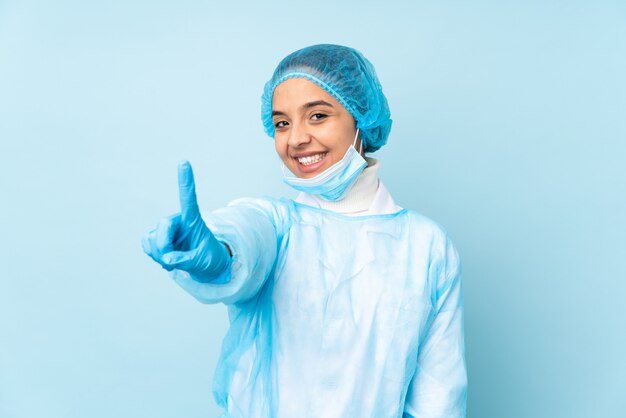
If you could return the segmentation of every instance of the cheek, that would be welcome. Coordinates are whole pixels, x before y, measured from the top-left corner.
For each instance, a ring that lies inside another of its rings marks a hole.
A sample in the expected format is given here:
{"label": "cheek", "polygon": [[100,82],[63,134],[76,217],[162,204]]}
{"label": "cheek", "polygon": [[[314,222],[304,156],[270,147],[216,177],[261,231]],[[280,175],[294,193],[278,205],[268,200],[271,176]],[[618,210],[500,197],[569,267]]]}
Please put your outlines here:
{"label": "cheek", "polygon": [[318,137],[321,142],[336,153],[343,154],[353,142],[354,138],[355,130],[352,125],[344,122],[338,123],[327,124],[322,127],[318,133]]}
{"label": "cheek", "polygon": [[332,141],[334,153],[341,157],[345,154],[346,150],[353,144],[354,137],[354,133],[349,130],[342,129],[334,133]]}
{"label": "cheek", "polygon": [[287,154],[287,141],[283,140],[281,136],[276,135],[274,141],[274,143],[275,149],[280,158],[284,160],[286,158]]}

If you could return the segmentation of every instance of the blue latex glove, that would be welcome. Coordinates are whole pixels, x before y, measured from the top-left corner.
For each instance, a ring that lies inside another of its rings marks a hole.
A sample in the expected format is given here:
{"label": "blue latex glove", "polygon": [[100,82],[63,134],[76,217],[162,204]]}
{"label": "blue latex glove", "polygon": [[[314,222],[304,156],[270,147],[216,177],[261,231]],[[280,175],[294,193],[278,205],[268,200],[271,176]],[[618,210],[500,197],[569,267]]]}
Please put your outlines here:
{"label": "blue latex glove", "polygon": [[213,234],[202,220],[196,198],[194,177],[191,165],[186,161],[181,161],[178,166],[178,178],[181,213],[162,219],[158,224],[156,228],[143,237],[142,244],[144,251],[155,261],[168,271],[176,269],[187,271],[195,281],[207,282],[217,278],[226,271],[230,263],[230,256],[224,244],[217,240]]}

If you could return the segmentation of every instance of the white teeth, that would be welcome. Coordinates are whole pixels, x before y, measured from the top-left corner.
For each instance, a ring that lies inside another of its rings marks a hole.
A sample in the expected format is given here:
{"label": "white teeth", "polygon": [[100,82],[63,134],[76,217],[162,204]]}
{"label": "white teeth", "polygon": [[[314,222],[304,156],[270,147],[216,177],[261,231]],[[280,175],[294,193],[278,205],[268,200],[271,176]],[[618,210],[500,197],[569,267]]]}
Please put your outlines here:
{"label": "white teeth", "polygon": [[326,153],[320,153],[322,154],[318,154],[310,156],[298,158],[297,159],[301,164],[305,165],[309,165],[318,162],[324,158],[325,154]]}

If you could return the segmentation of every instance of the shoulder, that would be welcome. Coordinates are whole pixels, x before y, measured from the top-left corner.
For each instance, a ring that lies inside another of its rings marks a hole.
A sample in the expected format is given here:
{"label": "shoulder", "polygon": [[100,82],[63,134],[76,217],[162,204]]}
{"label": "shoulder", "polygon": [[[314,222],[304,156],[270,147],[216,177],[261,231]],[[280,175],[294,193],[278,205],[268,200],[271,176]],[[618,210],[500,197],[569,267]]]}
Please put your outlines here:
{"label": "shoulder", "polygon": [[412,209],[405,209],[408,220],[409,226],[412,230],[427,234],[437,240],[444,240],[448,238],[448,232],[441,224],[426,216]]}
{"label": "shoulder", "polygon": [[286,214],[293,210],[294,202],[290,199],[280,198],[280,199],[267,196],[255,198],[249,197],[238,198],[228,203],[226,207],[246,207],[269,213],[277,213]]}
{"label": "shoulder", "polygon": [[434,259],[445,260],[453,266],[459,264],[459,259],[458,252],[447,229],[437,222],[411,209],[407,209],[408,223],[411,235],[416,238],[419,236],[422,240],[426,240],[429,245],[430,254]]}
{"label": "shoulder", "polygon": [[214,214],[218,216],[235,212],[249,219],[254,218],[259,216],[270,221],[278,231],[286,231],[290,226],[292,222],[294,212],[295,212],[293,200],[282,198],[279,199],[266,196],[257,198],[247,197],[236,199],[228,203],[226,207],[214,211]]}

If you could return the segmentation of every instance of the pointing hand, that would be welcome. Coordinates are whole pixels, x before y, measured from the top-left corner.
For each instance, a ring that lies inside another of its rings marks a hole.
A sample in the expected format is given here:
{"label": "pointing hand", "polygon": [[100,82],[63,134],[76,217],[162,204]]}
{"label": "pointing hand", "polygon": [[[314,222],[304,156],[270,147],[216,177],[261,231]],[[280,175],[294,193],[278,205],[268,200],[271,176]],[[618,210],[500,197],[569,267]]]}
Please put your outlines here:
{"label": "pointing hand", "polygon": [[143,237],[142,243],[144,251],[165,269],[169,271],[177,269],[189,272],[196,281],[209,281],[224,272],[230,263],[230,258],[224,245],[218,241],[201,218],[195,191],[195,184],[191,165],[186,160],[178,164],[178,179],[181,213],[162,219],[158,224],[156,228]]}

